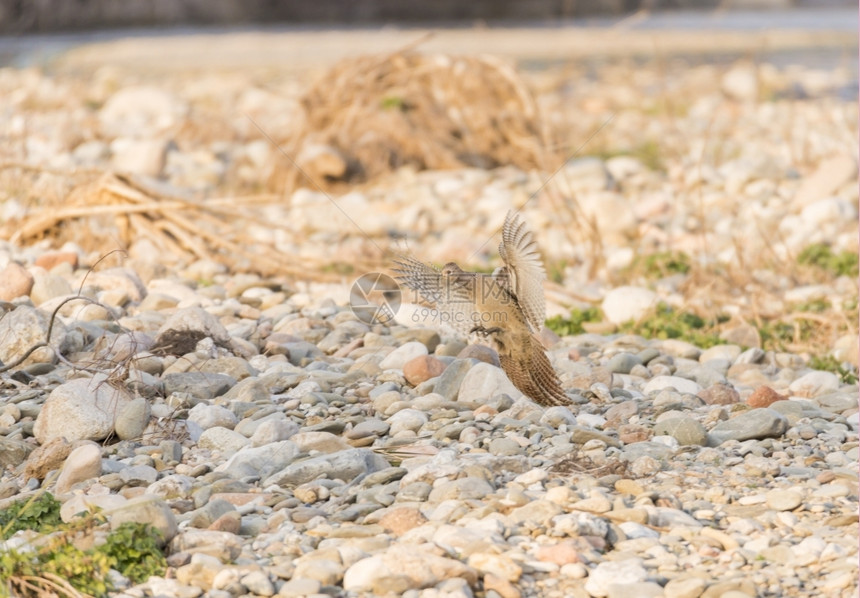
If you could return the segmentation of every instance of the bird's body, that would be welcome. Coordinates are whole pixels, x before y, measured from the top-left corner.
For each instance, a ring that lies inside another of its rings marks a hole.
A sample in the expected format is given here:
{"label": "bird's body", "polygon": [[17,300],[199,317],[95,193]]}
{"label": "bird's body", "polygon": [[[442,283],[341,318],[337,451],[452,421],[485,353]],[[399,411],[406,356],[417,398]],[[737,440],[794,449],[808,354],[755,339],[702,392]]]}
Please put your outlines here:
{"label": "bird's body", "polygon": [[543,405],[567,405],[571,402],[566,396],[537,336],[543,326],[545,305],[542,285],[545,275],[533,234],[516,214],[509,212],[504,225],[502,242],[498,250],[506,265],[490,275],[464,271],[454,263],[449,263],[440,271],[411,257],[397,259],[396,277],[401,284],[415,291],[438,311],[439,319],[466,335],[477,333],[492,341],[498,353],[502,367],[515,386],[528,397]]}

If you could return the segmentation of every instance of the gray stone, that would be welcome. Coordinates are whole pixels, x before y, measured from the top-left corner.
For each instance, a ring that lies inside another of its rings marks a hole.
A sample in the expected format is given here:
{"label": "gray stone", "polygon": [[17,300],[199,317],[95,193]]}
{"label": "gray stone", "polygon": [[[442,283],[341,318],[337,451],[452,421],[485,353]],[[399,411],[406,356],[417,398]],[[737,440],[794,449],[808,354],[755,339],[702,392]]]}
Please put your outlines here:
{"label": "gray stone", "polygon": [[801,493],[794,490],[780,489],[775,489],[767,492],[766,497],[768,507],[777,511],[790,511],[795,509],[803,503],[803,497]]}
{"label": "gray stone", "polygon": [[383,436],[388,433],[390,426],[387,422],[374,418],[369,418],[358,423],[350,430],[345,434],[346,438],[355,440],[365,438],[371,436]]}
{"label": "gray stone", "polygon": [[370,450],[357,448],[307,459],[292,463],[279,472],[272,475],[265,479],[264,486],[275,485],[290,488],[313,480],[323,475],[330,479],[340,479],[348,483],[360,475],[381,470],[389,467],[388,462],[381,456]]}
{"label": "gray stone", "polygon": [[169,331],[192,331],[201,333],[218,344],[226,347],[230,345],[230,336],[226,329],[216,317],[200,307],[187,307],[179,310],[168,318],[160,328],[156,336],[156,344]]}
{"label": "gray stone", "polygon": [[718,446],[724,442],[732,439],[742,441],[752,439],[773,438],[782,436],[788,429],[788,420],[779,412],[770,408],[763,408],[759,409],[753,409],[740,415],[719,423],[711,430],[708,436],[708,446]]}
{"label": "gray stone", "polygon": [[486,363],[478,363],[469,369],[462,382],[457,399],[457,402],[470,409],[474,409],[486,403],[495,395],[506,394],[514,399],[524,396],[510,381],[504,371],[499,368]]}
{"label": "gray stone", "polygon": [[235,506],[223,499],[216,499],[210,501],[202,507],[194,511],[190,514],[188,526],[199,528],[207,528],[220,517],[228,513],[235,512],[236,510]]}
{"label": "gray stone", "polygon": [[151,409],[149,401],[142,397],[138,397],[130,402],[120,411],[115,423],[115,430],[118,437],[122,440],[139,439],[143,434],[144,430],[149,423],[151,413]]}
{"label": "gray stone", "polygon": [[27,460],[29,456],[35,447],[24,442],[0,436],[0,468],[16,468]]}
{"label": "gray stone", "polygon": [[171,373],[164,376],[165,393],[169,395],[173,393],[187,393],[199,400],[208,401],[225,393],[237,383],[236,379],[226,375],[215,373],[189,372],[181,372],[179,373]]}
{"label": "gray stone", "polygon": [[200,402],[189,411],[187,419],[197,424],[204,430],[218,426],[232,430],[238,422],[238,419],[232,411],[220,405],[207,405]]}
{"label": "gray stone", "polygon": [[[275,417],[262,420],[250,438],[252,446],[258,447],[286,440],[294,436],[299,430],[299,425],[292,421],[282,418],[273,418]],[[279,411],[276,415],[283,415]]]}
{"label": "gray stone", "polygon": [[131,487],[148,486],[156,481],[158,473],[154,468],[146,465],[135,465],[124,468],[119,472],[120,478],[126,485]]}
{"label": "gray stone", "polygon": [[634,558],[615,561],[606,561],[600,563],[590,571],[585,587],[586,591],[593,597],[604,597],[609,596],[609,587],[615,584],[635,584],[645,581],[649,575],[643,566],[641,559]]}
{"label": "gray stone", "polygon": [[650,311],[655,308],[658,300],[657,294],[648,289],[631,286],[620,286],[609,291],[602,302],[601,307],[607,321],[616,324],[621,324],[633,320],[638,320]]}
{"label": "gray stone", "polygon": [[707,440],[707,433],[703,425],[694,419],[684,415],[678,416],[659,421],[654,428],[654,432],[655,436],[668,435],[676,439],[681,446],[687,445],[704,446]]}
{"label": "gray stone", "polygon": [[707,584],[705,580],[699,577],[691,576],[687,577],[681,577],[670,580],[664,587],[664,598],[699,598],[705,589]]}
{"label": "gray stone", "polygon": [[70,441],[86,439],[93,440],[102,440],[114,432],[114,423],[118,414],[131,402],[124,389],[115,387],[107,382],[107,377],[100,373],[89,379],[75,379],[60,385],[52,391],[42,408],[34,425],[34,434],[41,445],[55,438],[64,437]]}
{"label": "gray stone", "polygon": [[[0,318],[0,347],[0,363],[9,364],[22,356],[32,347],[47,340],[50,316],[42,310],[38,310],[28,306],[20,305]],[[54,349],[64,354],[69,350],[70,344],[66,327],[60,319],[55,319],[51,332],[50,347],[37,348],[21,364],[28,365],[39,363],[54,363],[56,359]]]}
{"label": "gray stone", "polygon": [[158,497],[143,495],[138,497],[131,499],[121,506],[107,513],[111,528],[114,530],[124,523],[129,522],[150,524],[161,533],[163,542],[169,542],[177,534],[177,524],[175,516],[169,506]]}
{"label": "gray stone", "polygon": [[266,479],[275,472],[283,469],[296,458],[299,452],[298,447],[292,441],[286,440],[280,442],[258,447],[247,447],[236,453],[225,462],[217,467],[215,471],[224,472],[233,479],[254,478]]}
{"label": "gray stone", "polygon": [[489,452],[494,455],[507,456],[517,455],[523,453],[523,448],[514,440],[504,437],[492,439],[489,446]]}
{"label": "gray stone", "polygon": [[395,594],[400,595],[411,589],[431,588],[448,579],[455,578],[465,579],[471,586],[477,582],[477,572],[457,560],[440,556],[416,546],[394,544],[385,551],[357,561],[346,570],[343,581],[343,589],[349,592],[371,592],[375,595]]}
{"label": "gray stone", "polygon": [[434,486],[428,497],[428,502],[435,503],[453,499],[461,500],[474,499],[482,499],[495,490],[488,482],[481,478],[471,477],[464,477],[456,480],[445,482]]}
{"label": "gray stone", "polygon": [[607,363],[605,367],[612,373],[629,374],[632,368],[636,365],[641,365],[642,361],[638,356],[630,353],[623,352],[614,355]]}
{"label": "gray stone", "polygon": [[649,442],[638,442],[627,445],[623,447],[623,455],[625,460],[632,461],[644,456],[650,457],[659,461],[664,461],[670,458],[674,452],[671,448],[661,443],[647,441]]}
{"label": "gray stone", "polygon": [[455,359],[444,371],[438,378],[434,387],[434,392],[439,394],[449,401],[453,401],[457,400],[463,380],[472,366],[472,361],[467,359]]}
{"label": "gray stone", "polygon": [[198,447],[215,450],[225,454],[232,454],[249,445],[251,441],[241,434],[232,430],[220,426],[216,426],[203,431],[199,438],[198,443]]}

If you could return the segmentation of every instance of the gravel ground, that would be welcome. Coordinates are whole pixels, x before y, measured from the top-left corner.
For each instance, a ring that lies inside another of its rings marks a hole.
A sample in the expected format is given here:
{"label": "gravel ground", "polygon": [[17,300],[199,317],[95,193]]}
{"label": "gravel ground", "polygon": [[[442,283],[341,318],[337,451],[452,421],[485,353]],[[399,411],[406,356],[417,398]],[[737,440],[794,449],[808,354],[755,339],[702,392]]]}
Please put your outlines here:
{"label": "gravel ground", "polygon": [[[857,597],[858,387],[836,373],[810,368],[810,351],[768,348],[752,324],[764,313],[791,313],[793,305],[828,299],[817,350],[857,364],[856,277],[805,278],[782,268],[808,244],[827,241],[835,251],[857,251],[856,101],[839,96],[851,74],[738,63],[730,67],[635,67],[613,64],[587,78],[579,70],[531,75],[554,125],[578,140],[613,116],[589,157],[570,161],[556,183],[572,195],[600,232],[600,249],[571,237],[572,219],[543,194],[523,209],[557,281],[547,286],[549,314],[566,314],[570,304],[603,306],[605,328],[577,335],[544,334],[550,357],[572,405],[543,409],[521,395],[505,377],[493,352],[414,316],[421,308],[405,305],[392,325],[361,322],[347,305],[352,275],[335,284],[234,272],[211,258],[165,264],[145,245],[132,246],[123,265],[92,265],[99,254],[79,242],[2,245],[0,360],[8,365],[49,334],[52,350],[42,346],[0,378],[0,506],[47,489],[63,501],[63,519],[100,508],[110,523],[147,520],[166,536],[169,570],[136,586],[116,574],[116,596],[204,596],[609,597],[723,598],[805,596]],[[289,123],[300,82],[286,77],[265,88],[254,75],[189,73],[160,80],[107,68],[89,73],[0,70],[8,145],[2,183],[4,222],[27,212],[36,195],[65,189],[53,171],[114,168],[211,195],[249,187],[273,151],[242,115],[250,110],[261,123]],[[505,169],[415,173],[407,169],[337,200],[354,222],[341,217],[325,195],[305,189],[265,210],[273,229],[258,225],[258,238],[297,260],[323,255],[344,263],[397,232],[421,259],[493,266],[497,231],[508,208],[522,205],[548,175]],[[732,316],[721,344],[709,347],[618,332],[619,324],[646,313],[659,299],[670,305],[722,310]],[[735,273],[708,286],[688,274],[623,279],[639,253],[671,249],[689,251]],[[207,137],[189,135],[187,126],[215,116]],[[6,548],[25,548],[33,538],[23,531],[3,543]],[[25,189],[20,184],[21,161],[39,170]],[[657,163],[642,147],[642,139],[660,140]],[[685,104],[666,107],[667,96]]]}

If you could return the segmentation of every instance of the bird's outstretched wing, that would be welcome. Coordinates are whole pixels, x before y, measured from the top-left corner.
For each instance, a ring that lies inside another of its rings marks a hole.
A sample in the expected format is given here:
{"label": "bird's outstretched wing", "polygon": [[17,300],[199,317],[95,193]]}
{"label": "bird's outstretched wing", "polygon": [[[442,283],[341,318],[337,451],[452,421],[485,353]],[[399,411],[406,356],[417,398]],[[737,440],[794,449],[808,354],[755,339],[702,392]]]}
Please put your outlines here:
{"label": "bird's outstretched wing", "polygon": [[439,270],[410,256],[398,256],[394,261],[396,267],[392,269],[396,279],[402,286],[417,292],[419,297],[433,306],[437,313],[433,321],[427,323],[440,324],[447,324],[465,336],[468,336],[474,327],[481,324],[481,314],[475,303],[475,286],[467,281],[444,275]]}
{"label": "bird's outstretched wing", "polygon": [[520,349],[511,353],[499,355],[501,366],[513,384],[524,394],[537,403],[544,406],[553,406],[558,405],[567,406],[571,404],[571,400],[564,394],[558,377],[542,347],[536,338],[532,337]]}
{"label": "bird's outstretched wing", "polygon": [[499,247],[499,253],[506,266],[499,275],[507,276],[509,288],[516,299],[532,331],[538,334],[544,325],[545,317],[545,302],[543,284],[546,274],[534,235],[525,222],[515,211],[509,211],[506,217],[502,233],[502,241]]}

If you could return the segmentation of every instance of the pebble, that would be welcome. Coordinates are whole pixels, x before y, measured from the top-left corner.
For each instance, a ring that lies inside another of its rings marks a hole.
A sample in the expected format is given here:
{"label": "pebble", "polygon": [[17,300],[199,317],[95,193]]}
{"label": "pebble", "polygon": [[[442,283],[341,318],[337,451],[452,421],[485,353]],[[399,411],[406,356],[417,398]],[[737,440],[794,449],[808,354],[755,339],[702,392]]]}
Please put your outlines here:
{"label": "pebble", "polygon": [[620,324],[641,319],[655,307],[658,301],[657,294],[648,289],[630,286],[622,286],[614,289],[607,293],[601,305],[601,309],[609,322]]}
{"label": "pebble", "polygon": [[58,386],[51,392],[38,414],[33,429],[36,439],[42,444],[59,437],[63,437],[70,441],[83,440],[102,440],[114,432],[117,415],[131,402],[126,392],[109,384],[105,375],[98,374],[92,378],[82,378],[69,381]]}
{"label": "pebble", "polygon": [[788,428],[788,420],[777,411],[769,408],[751,409],[744,414],[719,423],[709,431],[709,442],[711,446],[717,445],[729,440],[736,440],[741,441],[745,440],[778,437],[785,433]]}
{"label": "pebble", "polygon": [[68,492],[74,484],[98,477],[102,473],[101,452],[97,445],[88,443],[78,447],[70,453],[55,484],[55,493],[62,494]]}
{"label": "pebble", "polygon": [[471,367],[465,375],[460,386],[457,402],[466,408],[476,409],[496,395],[505,394],[514,399],[523,396],[521,392],[511,383],[504,371],[497,367],[488,363],[481,362]]}
{"label": "pebble", "polygon": [[34,277],[26,268],[14,262],[9,262],[0,273],[0,300],[5,301],[11,301],[19,297],[24,297],[29,295],[34,285]]}

